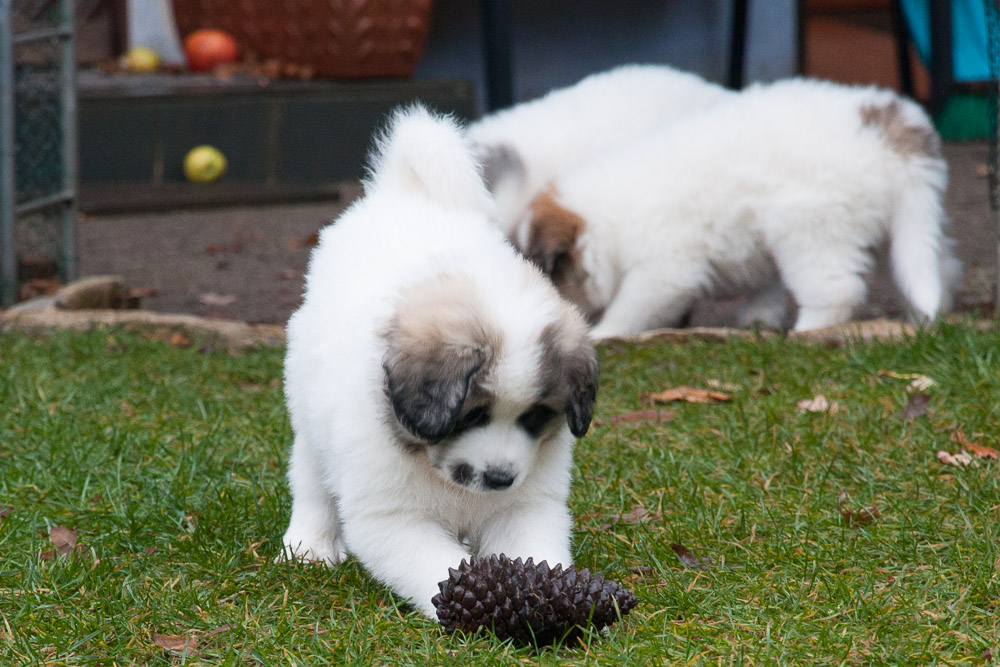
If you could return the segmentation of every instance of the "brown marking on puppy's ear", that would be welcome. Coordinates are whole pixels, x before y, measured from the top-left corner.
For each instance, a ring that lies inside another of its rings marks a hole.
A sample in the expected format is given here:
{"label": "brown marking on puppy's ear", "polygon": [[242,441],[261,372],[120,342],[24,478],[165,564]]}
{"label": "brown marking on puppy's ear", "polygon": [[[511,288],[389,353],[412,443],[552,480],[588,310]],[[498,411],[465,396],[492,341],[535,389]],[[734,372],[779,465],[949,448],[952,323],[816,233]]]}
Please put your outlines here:
{"label": "brown marking on puppy's ear", "polygon": [[868,104],[861,107],[859,112],[863,126],[876,128],[882,135],[890,148],[904,156],[911,155],[937,158],[941,156],[940,149],[940,139],[934,129],[928,126],[907,124],[899,100],[893,100],[886,105]]}
{"label": "brown marking on puppy's ear", "polygon": [[475,377],[487,372],[501,344],[501,338],[489,324],[483,321],[475,292],[470,288],[468,278],[449,274],[423,281],[400,295],[399,307],[384,335],[388,343],[383,365],[386,381],[386,392],[397,420],[412,434],[431,443],[439,442],[453,431]]}
{"label": "brown marking on puppy's ear", "polygon": [[562,297],[577,306],[591,323],[599,320],[603,309],[593,302],[586,289],[586,282],[589,274],[583,263],[578,245],[579,239],[586,227],[586,222],[582,217],[562,206],[557,200],[557,193],[553,185],[534,199],[531,205],[526,247],[521,249],[525,257],[543,271],[551,280]]}
{"label": "brown marking on puppy's ear", "polygon": [[555,397],[562,400],[566,413],[567,423],[574,436],[581,437],[587,433],[592,418],[593,404],[596,398],[599,365],[594,348],[587,336],[586,325],[576,311],[567,306],[561,319],[545,328],[540,337],[542,352],[539,363],[543,397]]}
{"label": "brown marking on puppy's ear", "polygon": [[574,261],[576,242],[586,226],[584,218],[564,207],[558,202],[555,188],[551,186],[533,199],[530,205],[530,218],[527,243],[527,247],[523,249],[524,255],[546,274],[555,280],[568,262]]}

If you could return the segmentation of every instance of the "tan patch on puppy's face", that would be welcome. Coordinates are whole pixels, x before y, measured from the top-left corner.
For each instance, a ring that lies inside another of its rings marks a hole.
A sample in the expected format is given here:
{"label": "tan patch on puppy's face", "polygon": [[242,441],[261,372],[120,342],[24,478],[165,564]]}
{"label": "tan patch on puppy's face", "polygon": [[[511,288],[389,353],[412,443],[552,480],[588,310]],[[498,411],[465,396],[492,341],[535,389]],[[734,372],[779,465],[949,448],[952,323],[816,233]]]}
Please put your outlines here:
{"label": "tan patch on puppy's face", "polygon": [[892,149],[901,154],[940,158],[940,139],[934,130],[928,127],[909,125],[904,117],[900,104],[896,99],[886,105],[871,104],[861,107],[860,115],[863,126],[877,128]]}
{"label": "tan patch on puppy's face", "polygon": [[555,187],[551,186],[535,198],[530,204],[526,246],[521,250],[526,258],[537,266],[551,279],[561,296],[578,306],[591,322],[600,318],[600,310],[590,299],[584,287],[589,274],[583,264],[577,241],[586,228],[586,223],[583,217],[559,204]]}

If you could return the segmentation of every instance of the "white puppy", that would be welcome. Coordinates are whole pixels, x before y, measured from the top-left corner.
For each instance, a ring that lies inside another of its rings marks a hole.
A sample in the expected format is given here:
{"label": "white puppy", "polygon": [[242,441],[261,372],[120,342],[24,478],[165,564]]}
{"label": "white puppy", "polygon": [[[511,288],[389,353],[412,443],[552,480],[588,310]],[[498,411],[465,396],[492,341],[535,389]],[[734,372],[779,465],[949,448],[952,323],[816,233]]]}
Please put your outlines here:
{"label": "white puppy", "polygon": [[417,107],[396,114],[374,157],[365,196],[322,232],[310,262],[304,303],[289,321],[285,394],[295,435],[288,475],[293,499],[290,524],[283,539],[287,555],[336,564],[351,552],[380,581],[433,617],[431,599],[449,570],[471,555],[499,553],[570,565],[571,520],[567,507],[573,440],[588,430],[596,387],[597,362],[582,315],[560,298],[548,280],[509,245],[489,218],[495,210],[472,155],[457,126]]}
{"label": "white puppy", "polygon": [[794,329],[810,329],[846,322],[864,298],[872,248],[888,237],[896,283],[918,318],[933,318],[948,302],[947,287],[958,267],[943,229],[942,193],[946,185],[946,164],[939,154],[939,139],[921,107],[888,91],[797,79],[750,89],[560,177],[550,189],[537,197],[515,234],[518,247],[552,277],[560,293],[581,307],[593,323],[592,338],[630,334],[657,327],[675,325],[698,296],[761,288],[767,301],[780,279],[800,306]]}
{"label": "white puppy", "polygon": [[736,94],[696,76],[664,66],[646,65],[627,65],[586,77],[575,85],[553,91],[540,98],[492,114],[471,125],[466,133],[483,161],[486,182],[496,198],[502,230],[508,235],[527,210],[529,204],[555,177],[606,150],[622,145],[688,114],[695,113]]}

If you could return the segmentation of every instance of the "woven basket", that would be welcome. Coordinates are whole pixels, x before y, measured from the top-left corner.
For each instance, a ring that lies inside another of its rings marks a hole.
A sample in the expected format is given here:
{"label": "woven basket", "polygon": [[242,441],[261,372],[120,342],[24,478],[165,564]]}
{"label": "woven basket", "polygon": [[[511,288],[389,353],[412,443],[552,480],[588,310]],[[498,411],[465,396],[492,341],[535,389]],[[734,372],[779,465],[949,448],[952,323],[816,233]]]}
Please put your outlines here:
{"label": "woven basket", "polygon": [[181,38],[202,27],[229,31],[244,49],[264,58],[275,58],[283,62],[311,68],[318,78],[374,78],[411,76],[423,51],[430,26],[432,0],[172,0]]}

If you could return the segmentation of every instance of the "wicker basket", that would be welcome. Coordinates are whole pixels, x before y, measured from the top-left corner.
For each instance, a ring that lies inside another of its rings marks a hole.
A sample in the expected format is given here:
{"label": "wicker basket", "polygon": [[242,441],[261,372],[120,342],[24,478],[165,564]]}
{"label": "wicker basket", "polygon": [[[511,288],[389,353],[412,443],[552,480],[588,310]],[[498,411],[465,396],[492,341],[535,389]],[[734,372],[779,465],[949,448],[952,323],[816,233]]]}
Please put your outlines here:
{"label": "wicker basket", "polygon": [[423,52],[430,26],[432,0],[172,0],[181,38],[200,28],[222,29],[231,33],[244,49],[264,58],[275,58],[287,63],[310,68],[318,78],[373,78],[410,76]]}

